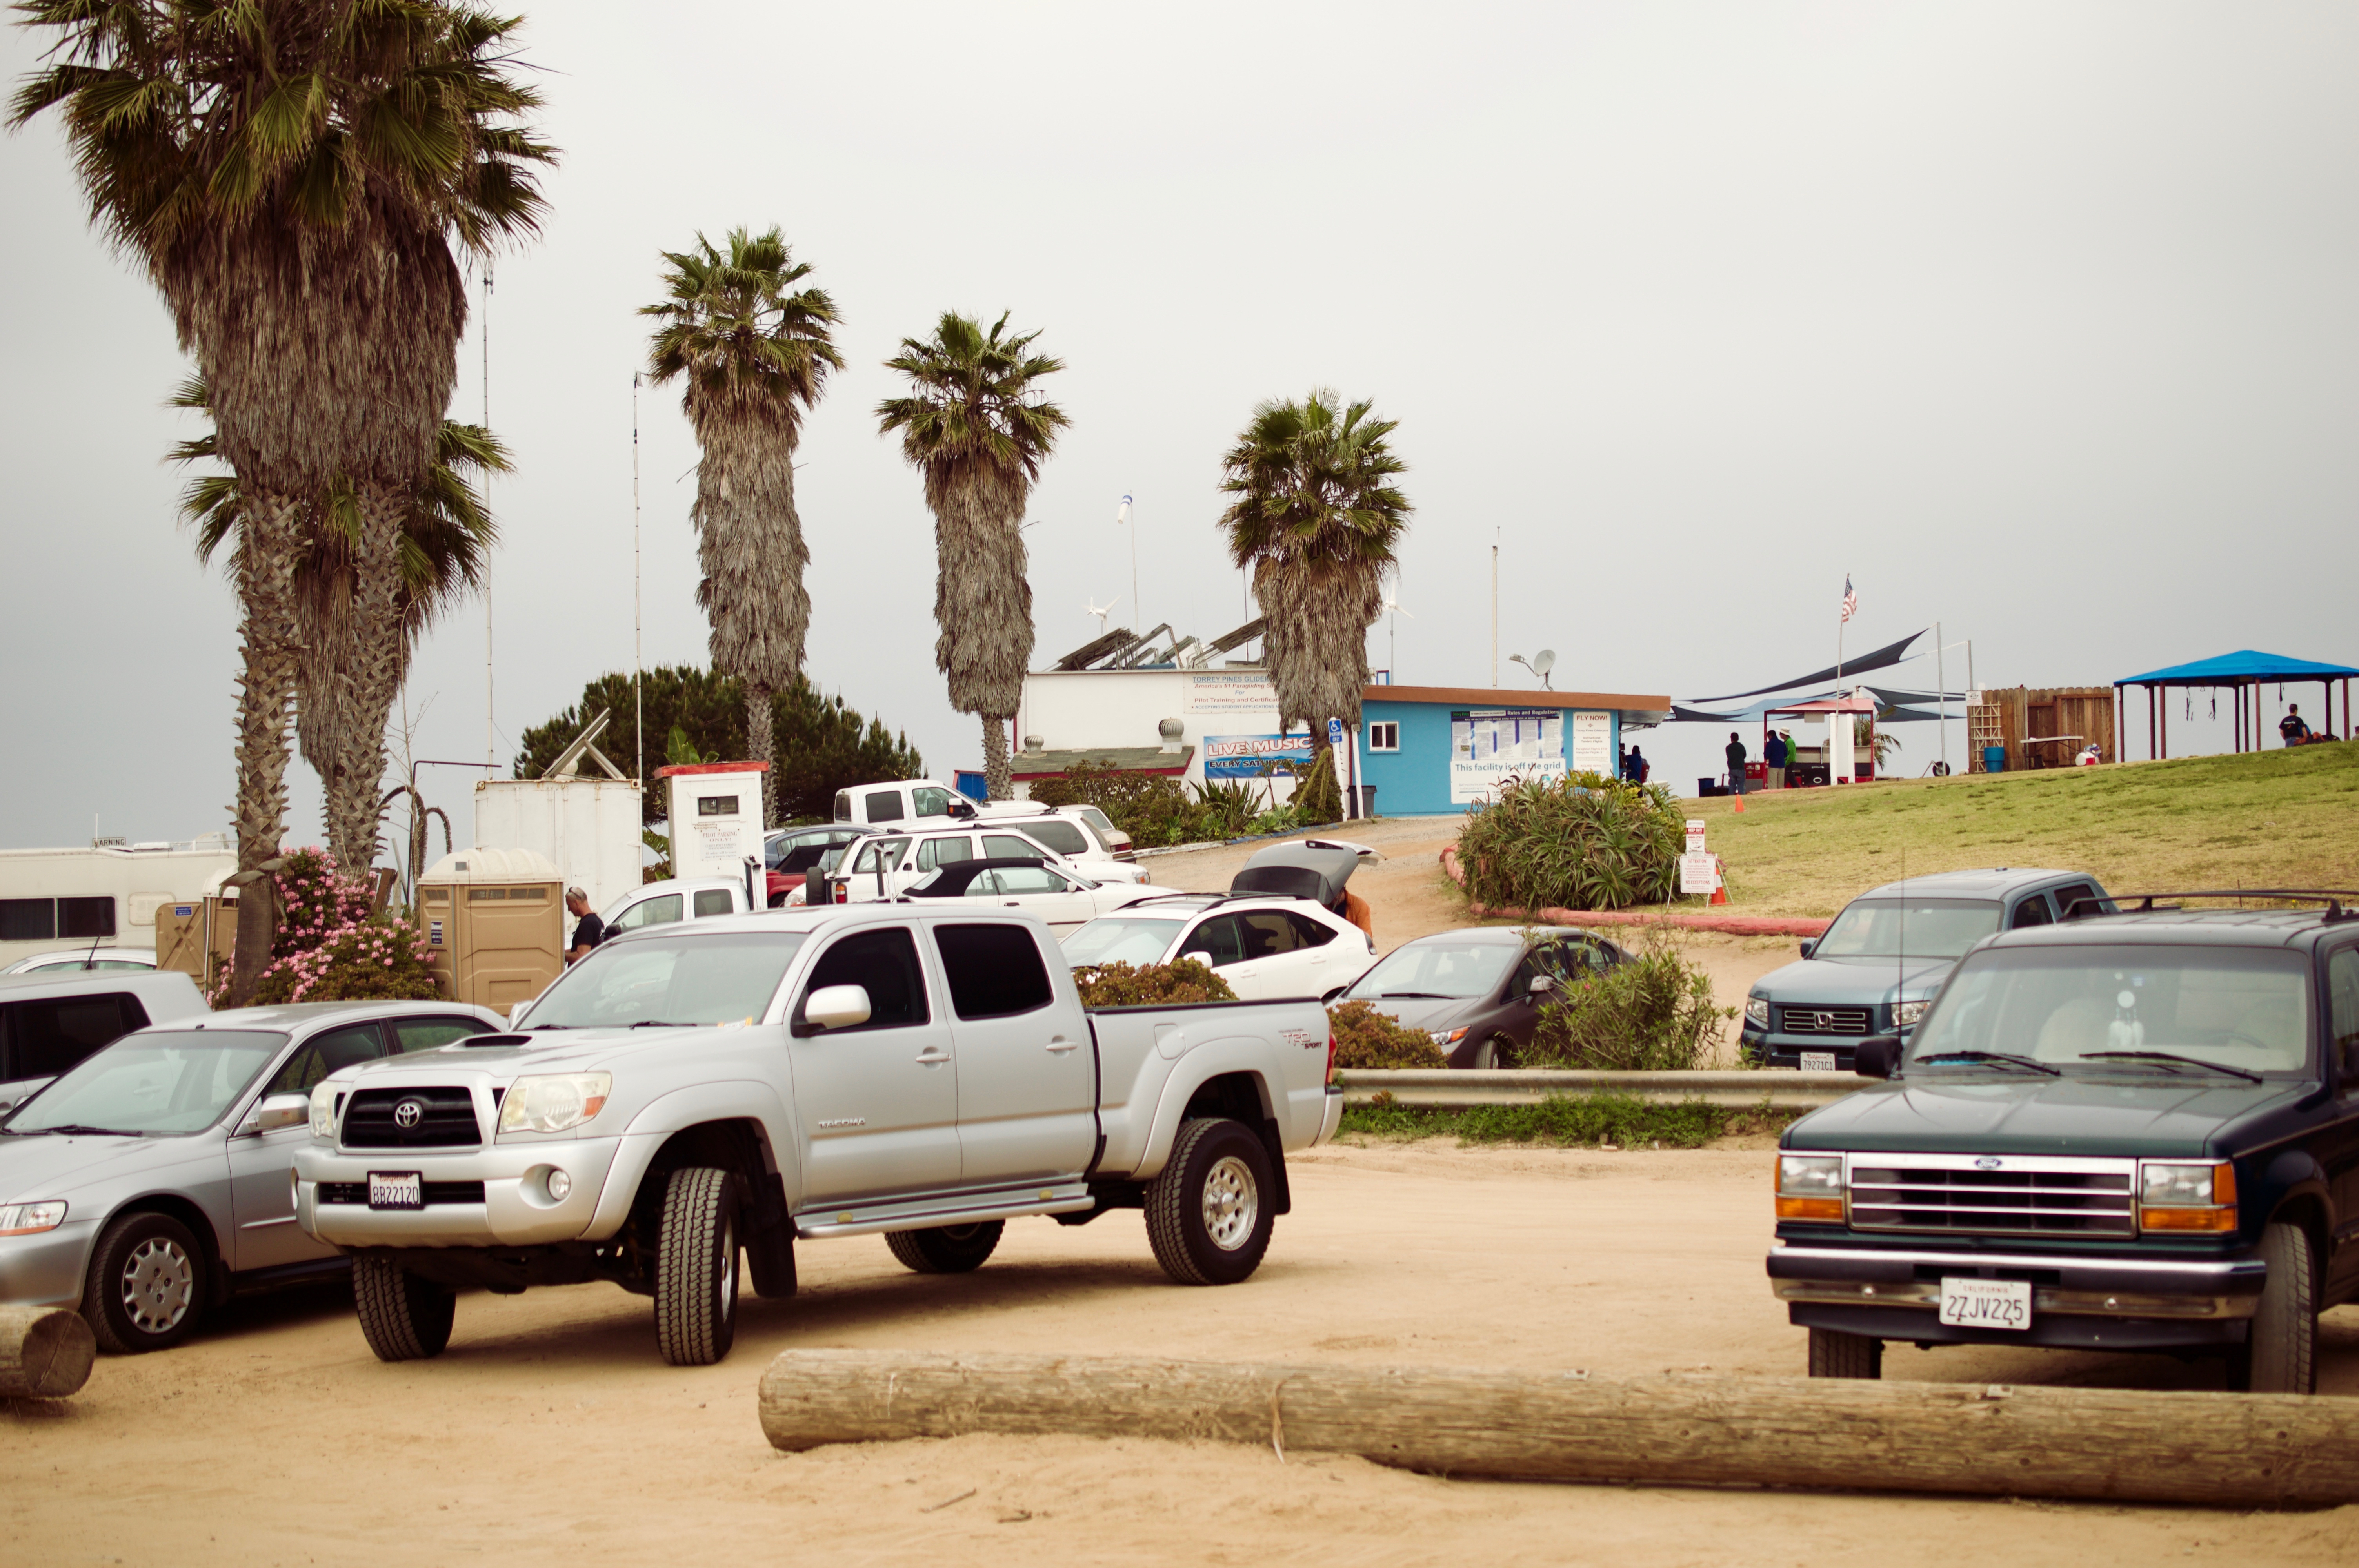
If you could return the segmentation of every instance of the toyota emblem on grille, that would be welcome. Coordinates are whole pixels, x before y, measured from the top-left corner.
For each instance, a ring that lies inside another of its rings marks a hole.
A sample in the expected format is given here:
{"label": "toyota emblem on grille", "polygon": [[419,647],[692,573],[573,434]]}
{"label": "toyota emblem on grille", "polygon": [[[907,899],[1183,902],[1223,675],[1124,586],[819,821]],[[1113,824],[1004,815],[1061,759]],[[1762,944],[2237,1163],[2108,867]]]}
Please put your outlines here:
{"label": "toyota emblem on grille", "polygon": [[424,1115],[427,1108],[422,1100],[414,1098],[402,1100],[394,1108],[393,1119],[397,1126],[404,1130],[413,1129],[418,1126]]}
{"label": "toyota emblem on grille", "polygon": [[2000,1169],[2004,1162],[1995,1157],[1984,1156],[1977,1158],[1974,1162],[1975,1168],[1985,1171]]}

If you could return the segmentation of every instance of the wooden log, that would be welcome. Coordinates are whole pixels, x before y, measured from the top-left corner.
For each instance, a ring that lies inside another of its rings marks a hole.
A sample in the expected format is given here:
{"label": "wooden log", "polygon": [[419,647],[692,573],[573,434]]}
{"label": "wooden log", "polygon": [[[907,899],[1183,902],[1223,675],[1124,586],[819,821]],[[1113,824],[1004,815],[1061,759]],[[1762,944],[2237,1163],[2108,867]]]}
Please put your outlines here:
{"label": "wooden log", "polygon": [[70,1308],[0,1305],[0,1397],[61,1398],[77,1392],[87,1381],[95,1358],[95,1340],[90,1326],[79,1314]]}
{"label": "wooden log", "polygon": [[2321,1397],[1687,1376],[1616,1382],[1579,1372],[1189,1362],[1144,1358],[816,1350],[781,1353],[759,1386],[759,1421],[774,1445],[793,1452],[830,1444],[990,1433],[1218,1439],[1278,1448],[1350,1452],[1384,1464],[1433,1474],[1562,1481],[1725,1485],[2092,1498],[2229,1507],[2322,1506],[2359,1501],[2359,1400]]}

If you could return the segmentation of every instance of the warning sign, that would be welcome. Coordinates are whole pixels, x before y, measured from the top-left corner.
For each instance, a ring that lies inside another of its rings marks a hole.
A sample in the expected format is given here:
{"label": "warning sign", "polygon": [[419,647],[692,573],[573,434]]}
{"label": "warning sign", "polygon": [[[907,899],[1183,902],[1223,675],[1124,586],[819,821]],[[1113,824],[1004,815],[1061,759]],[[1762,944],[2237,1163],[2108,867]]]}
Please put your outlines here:
{"label": "warning sign", "polygon": [[1699,894],[1709,895],[1715,891],[1716,857],[1709,851],[1682,854],[1680,860],[1680,890],[1683,894]]}

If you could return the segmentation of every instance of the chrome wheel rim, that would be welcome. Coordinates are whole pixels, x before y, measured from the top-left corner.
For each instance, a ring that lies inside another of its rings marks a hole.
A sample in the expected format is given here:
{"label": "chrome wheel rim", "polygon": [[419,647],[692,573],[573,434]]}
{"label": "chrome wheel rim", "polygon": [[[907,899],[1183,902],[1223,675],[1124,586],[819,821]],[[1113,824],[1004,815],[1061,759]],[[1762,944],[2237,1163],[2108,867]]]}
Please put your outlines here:
{"label": "chrome wheel rim", "polygon": [[151,1237],[140,1242],[125,1260],[121,1279],[123,1309],[133,1326],[144,1335],[158,1336],[169,1332],[185,1318],[192,1303],[195,1270],[190,1256],[175,1242],[166,1237]]}
{"label": "chrome wheel rim", "polygon": [[725,1318],[733,1314],[737,1292],[738,1251],[733,1221],[724,1223],[722,1235],[723,1261],[719,1290],[719,1304],[722,1315]]}
{"label": "chrome wheel rim", "polygon": [[1254,1231],[1258,1212],[1257,1186],[1252,1169],[1240,1158],[1233,1155],[1221,1158],[1206,1174],[1202,1190],[1202,1213],[1205,1230],[1215,1246],[1232,1252],[1245,1244]]}

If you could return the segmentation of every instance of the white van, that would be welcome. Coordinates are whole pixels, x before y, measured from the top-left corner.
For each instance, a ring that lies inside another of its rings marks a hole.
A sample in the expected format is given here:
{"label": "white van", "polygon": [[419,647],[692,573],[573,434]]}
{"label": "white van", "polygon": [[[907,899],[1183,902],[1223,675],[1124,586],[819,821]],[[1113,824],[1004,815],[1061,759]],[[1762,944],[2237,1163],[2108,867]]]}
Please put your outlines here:
{"label": "white van", "polygon": [[976,807],[952,786],[933,779],[917,779],[858,785],[838,792],[833,802],[833,819],[841,823],[916,825],[923,819],[971,818]]}
{"label": "white van", "polygon": [[225,835],[215,833],[178,843],[97,844],[86,849],[0,849],[0,967],[69,948],[95,949],[100,957],[120,944],[152,949],[158,907],[195,902],[219,891],[223,881],[235,871],[236,858]]}

